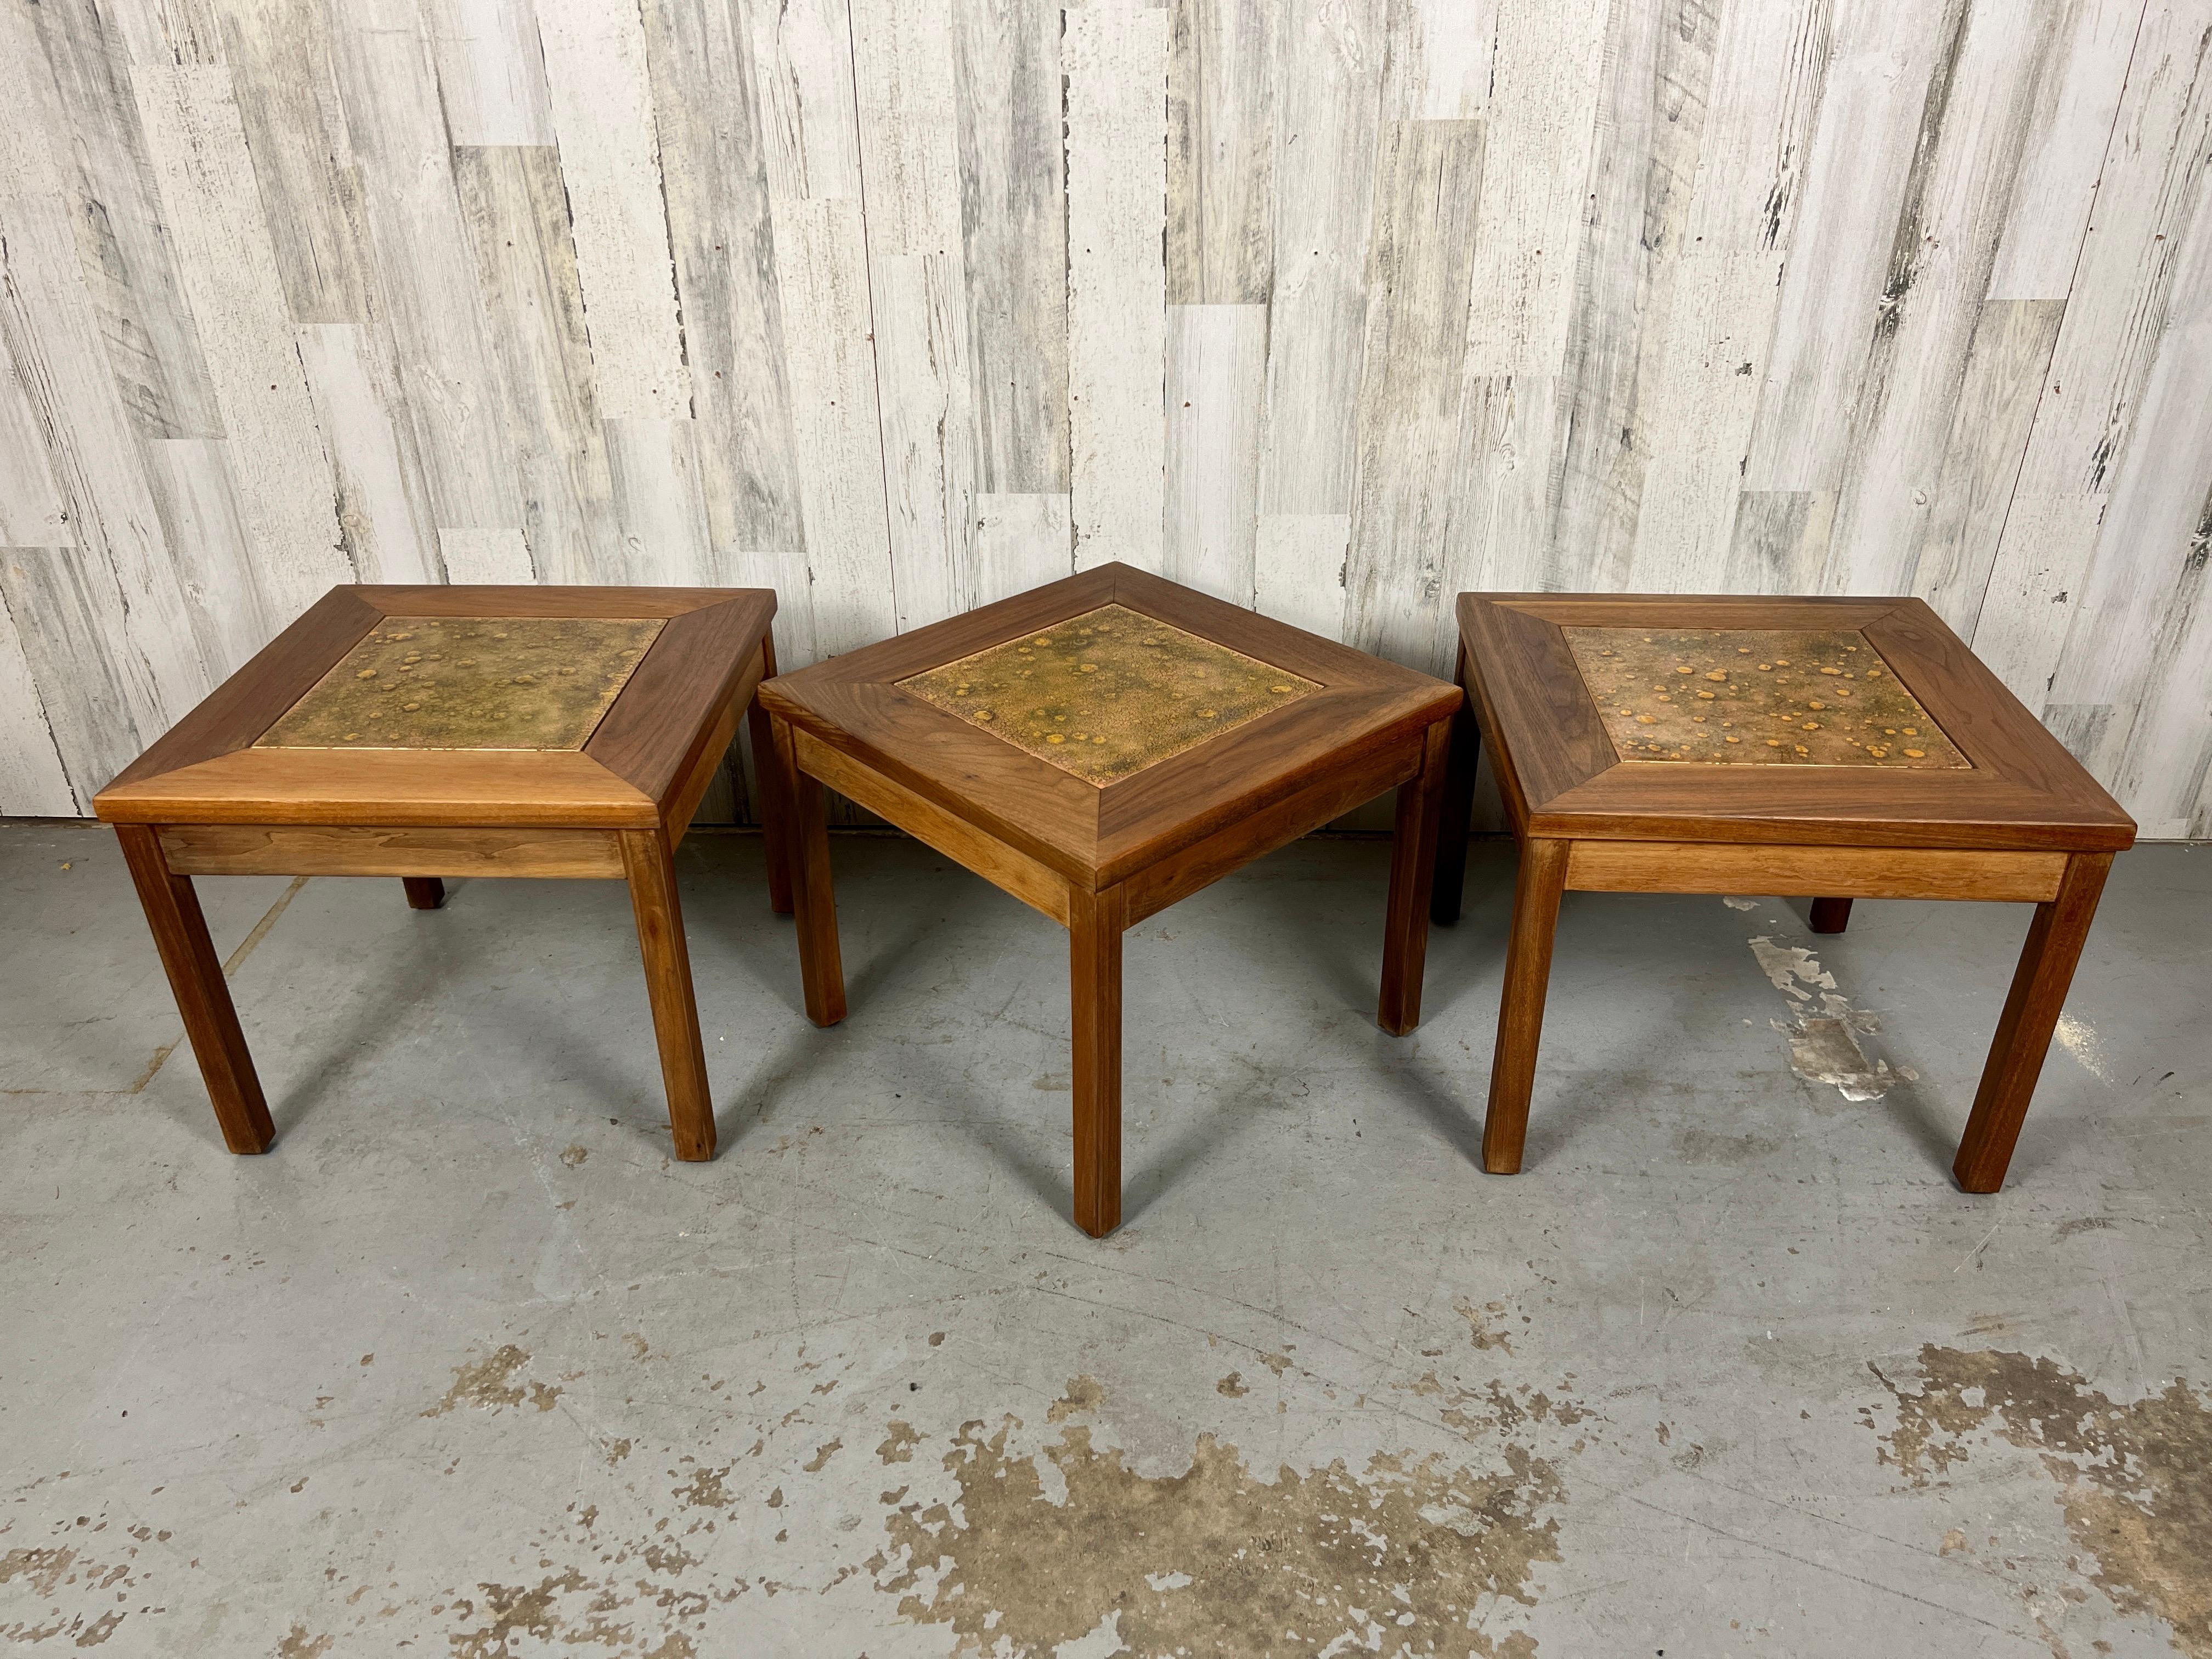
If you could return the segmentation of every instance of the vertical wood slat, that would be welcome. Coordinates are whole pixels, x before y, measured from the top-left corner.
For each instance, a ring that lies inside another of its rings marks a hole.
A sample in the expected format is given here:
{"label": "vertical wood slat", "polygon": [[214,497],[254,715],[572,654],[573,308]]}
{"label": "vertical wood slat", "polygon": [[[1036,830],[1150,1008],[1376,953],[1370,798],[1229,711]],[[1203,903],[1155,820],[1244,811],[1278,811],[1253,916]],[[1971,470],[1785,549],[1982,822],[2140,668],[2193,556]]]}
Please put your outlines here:
{"label": "vertical wood slat", "polygon": [[[1960,0],[1901,13],[1863,1],[1178,0],[1164,8],[1066,7],[1048,0],[175,0],[113,11],[87,0],[8,1],[0,24],[12,95],[0,112],[0,587],[15,633],[0,667],[31,699],[0,732],[0,794],[52,803],[145,740],[336,570],[378,578],[757,582],[776,587],[792,665],[1121,555],[1328,634],[1441,668],[1440,595],[1458,586],[1916,591],[1936,604],[2159,835],[2206,827],[2212,631],[2202,549],[2212,541],[2212,221],[2201,0],[2056,0],[2019,19]],[[1480,158],[1428,202],[1407,158],[1449,153],[1477,130]]]}

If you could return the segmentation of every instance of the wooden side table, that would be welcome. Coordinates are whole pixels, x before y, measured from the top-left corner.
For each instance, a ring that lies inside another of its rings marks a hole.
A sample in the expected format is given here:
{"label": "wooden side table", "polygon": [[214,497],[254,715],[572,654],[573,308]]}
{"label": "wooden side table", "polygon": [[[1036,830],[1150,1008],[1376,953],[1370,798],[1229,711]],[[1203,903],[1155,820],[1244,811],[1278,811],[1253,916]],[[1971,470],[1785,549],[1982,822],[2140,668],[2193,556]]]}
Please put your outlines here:
{"label": "wooden side table", "polygon": [[1474,702],[1458,726],[1432,904],[1439,922],[1457,919],[1477,744],[1485,738],[1521,855],[1483,1146],[1485,1168],[1503,1174],[1520,1169],[1557,914],[1563,890],[1814,894],[1814,929],[1841,932],[1855,896],[2016,901],[2037,907],[1953,1170],[1965,1191],[1995,1192],[2001,1184],[2114,852],[2133,844],[2134,823],[1923,602],[1903,599],[1467,594],[1459,596],[1460,676]]}
{"label": "wooden side table", "polygon": [[772,680],[760,689],[793,811],[794,890],[807,1012],[824,1026],[846,1014],[823,817],[823,783],[886,818],[1069,929],[1073,1019],[1074,1218],[1093,1237],[1120,1223],[1121,933],[1128,927],[1394,786],[1399,792],[1378,1023],[1401,1035],[1418,1023],[1435,832],[1455,688],[1115,563]]}
{"label": "wooden side table", "polygon": [[[415,908],[440,906],[446,875],[624,878],[633,902],[678,1158],[711,1159],[717,1139],[672,856],[747,709],[760,749],[769,748],[753,691],[775,670],[772,592],[740,589],[345,586],[332,590],[94,798],[97,815],[115,826],[230,1151],[266,1151],[274,1128],[191,884],[197,874],[397,875]],[[781,811],[767,801],[771,902],[790,909]]]}

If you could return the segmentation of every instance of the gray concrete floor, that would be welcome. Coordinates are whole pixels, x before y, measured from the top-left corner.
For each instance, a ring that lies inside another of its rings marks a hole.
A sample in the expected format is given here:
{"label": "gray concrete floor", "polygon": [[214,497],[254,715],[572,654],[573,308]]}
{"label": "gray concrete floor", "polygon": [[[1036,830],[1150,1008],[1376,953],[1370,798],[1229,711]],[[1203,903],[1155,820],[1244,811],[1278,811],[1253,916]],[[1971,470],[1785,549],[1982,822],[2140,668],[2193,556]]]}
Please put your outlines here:
{"label": "gray concrete floor", "polygon": [[[268,1157],[226,1156],[112,837],[96,829],[0,828],[0,1637],[33,1650],[175,1655],[1334,1654],[2212,1654],[2211,1035],[2205,1018],[2212,856],[2161,847],[2121,858],[2003,1194],[1962,1196],[1947,1170],[2027,915],[2023,907],[1863,903],[1846,936],[1809,935],[1801,901],[1569,896],[1523,1175],[1486,1177],[1475,1162],[1512,866],[1510,846],[1477,846],[1465,921],[1433,939],[1423,1029],[1395,1042],[1371,1024],[1387,848],[1345,839],[1292,847],[1138,928],[1127,944],[1126,1225],[1095,1243],[1069,1224],[1064,936],[914,843],[854,836],[836,844],[853,1016],[828,1033],[804,1021],[789,924],[768,914],[757,839],[701,834],[679,855],[723,1151],[710,1166],[672,1163],[627,901],[616,884],[457,883],[442,913],[410,913],[395,880],[202,881],[280,1132]],[[1794,1074],[1853,1030],[1878,1099]]]}

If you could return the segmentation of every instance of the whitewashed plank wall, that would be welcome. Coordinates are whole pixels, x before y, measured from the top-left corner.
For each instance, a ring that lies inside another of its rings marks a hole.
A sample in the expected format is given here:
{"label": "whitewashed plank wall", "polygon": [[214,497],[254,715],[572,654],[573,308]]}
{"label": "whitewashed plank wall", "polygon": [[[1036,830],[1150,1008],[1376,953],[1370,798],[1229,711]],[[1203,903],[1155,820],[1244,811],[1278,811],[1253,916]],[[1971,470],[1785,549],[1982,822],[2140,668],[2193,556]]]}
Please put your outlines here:
{"label": "whitewashed plank wall", "polygon": [[[2212,831],[2212,0],[0,0],[0,813],[65,815],[333,580],[771,584],[789,665],[1117,556],[1428,669],[1449,665],[1448,597],[1460,587],[1918,592],[1936,605],[2159,837]],[[736,770],[708,811],[744,812]]]}

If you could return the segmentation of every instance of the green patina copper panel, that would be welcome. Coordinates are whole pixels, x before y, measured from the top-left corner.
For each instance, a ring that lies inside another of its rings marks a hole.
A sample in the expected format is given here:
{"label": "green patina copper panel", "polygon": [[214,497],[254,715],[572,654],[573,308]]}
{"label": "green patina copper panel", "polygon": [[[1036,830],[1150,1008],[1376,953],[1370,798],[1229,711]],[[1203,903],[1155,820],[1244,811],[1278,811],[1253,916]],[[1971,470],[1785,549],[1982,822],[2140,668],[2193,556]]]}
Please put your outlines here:
{"label": "green patina copper panel", "polygon": [[475,618],[389,617],[359,642],[258,740],[256,747],[445,750],[576,750],[583,746],[665,623],[661,618]]}
{"label": "green patina copper panel", "polygon": [[1864,635],[1855,630],[1658,629],[1572,627],[1562,629],[1616,750],[1624,761],[1881,767],[1895,769],[1960,769],[1971,766]]}
{"label": "green patina copper panel", "polygon": [[1120,605],[1111,605],[898,682],[902,689],[1096,786],[1110,783],[1321,690],[1318,684]]}

